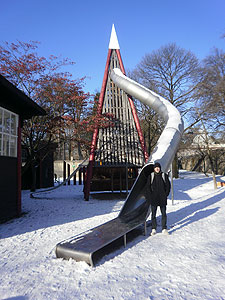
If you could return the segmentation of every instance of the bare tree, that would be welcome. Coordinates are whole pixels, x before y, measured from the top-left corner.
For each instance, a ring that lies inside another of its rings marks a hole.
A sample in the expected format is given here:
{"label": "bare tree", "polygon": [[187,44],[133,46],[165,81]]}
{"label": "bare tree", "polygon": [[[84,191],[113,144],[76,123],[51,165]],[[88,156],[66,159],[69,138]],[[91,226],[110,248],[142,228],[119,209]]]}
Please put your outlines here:
{"label": "bare tree", "polygon": [[199,118],[200,116],[201,123],[203,130],[204,135],[205,153],[207,158],[208,158],[210,165],[213,178],[214,188],[215,189],[217,189],[216,177],[215,176],[216,170],[214,161],[213,156],[213,151],[211,150],[210,143],[209,134],[206,128],[204,119],[201,116],[199,112]]}
{"label": "bare tree", "polygon": [[201,76],[202,76],[201,83],[196,91],[196,96],[198,100],[199,111],[203,118],[207,120],[207,126],[212,128],[213,132],[214,130],[219,128],[224,130],[225,122],[225,52],[222,50],[214,49],[212,53],[207,57],[203,61]]}
{"label": "bare tree", "polygon": [[[199,62],[195,55],[191,52],[179,47],[174,43],[170,43],[149,54],[146,54],[142,60],[132,72],[132,78],[152,90],[156,92],[168,100],[179,109],[184,119],[188,119],[189,126],[198,122],[199,121],[194,112],[192,102],[193,101],[192,95],[198,84],[199,76],[198,78]],[[146,113],[147,112],[146,119],[152,120],[153,113],[150,109],[148,112],[142,105],[142,112]],[[174,174],[176,178],[178,176],[177,165],[175,162],[174,167]],[[160,132],[162,123],[158,123],[159,132]]]}
{"label": "bare tree", "polygon": [[[216,188],[216,180],[215,175],[224,164],[224,157],[225,149],[221,147],[224,143],[225,132],[224,134],[225,118],[225,51],[214,48],[210,55],[203,60],[201,68],[201,80],[195,92],[196,102],[196,111],[201,122],[201,126],[205,136],[205,147],[204,152],[206,159],[208,159],[214,182],[214,188]],[[209,136],[213,136],[221,146],[219,149],[213,149],[210,140]]]}

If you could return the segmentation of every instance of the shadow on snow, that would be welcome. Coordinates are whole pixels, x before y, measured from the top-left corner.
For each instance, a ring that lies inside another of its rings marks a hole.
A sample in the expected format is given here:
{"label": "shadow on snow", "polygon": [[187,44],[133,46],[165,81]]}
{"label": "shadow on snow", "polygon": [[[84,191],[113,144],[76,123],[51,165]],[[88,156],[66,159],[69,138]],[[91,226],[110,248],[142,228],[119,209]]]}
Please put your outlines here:
{"label": "shadow on snow", "polygon": [[195,203],[193,203],[176,211],[168,213],[168,218],[170,225],[171,228],[178,225],[178,228],[170,230],[171,233],[180,229],[192,223],[208,217],[209,216],[217,212],[219,208],[215,208],[207,209],[206,208],[222,200],[225,196],[225,191],[223,191],[223,192],[205,200]]}

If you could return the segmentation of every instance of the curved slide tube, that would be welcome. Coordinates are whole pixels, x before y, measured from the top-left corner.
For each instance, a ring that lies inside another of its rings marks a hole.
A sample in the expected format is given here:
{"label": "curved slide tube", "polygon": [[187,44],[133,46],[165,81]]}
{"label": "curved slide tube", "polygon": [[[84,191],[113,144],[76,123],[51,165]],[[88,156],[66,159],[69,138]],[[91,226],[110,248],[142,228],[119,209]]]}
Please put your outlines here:
{"label": "curved slide tube", "polygon": [[178,110],[167,100],[150,90],[146,88],[134,81],[127,77],[122,73],[120,69],[115,68],[111,71],[110,76],[114,83],[120,88],[128,94],[139,100],[150,107],[161,116],[164,120],[166,124],[164,129],[151,156],[149,157],[148,162],[149,163],[156,161],[160,162],[163,172],[168,172],[169,169],[179,144],[183,131],[184,127],[182,119]]}
{"label": "curved slide tube", "polygon": [[116,68],[110,72],[110,77],[117,86],[128,94],[139,100],[150,107],[162,117],[166,124],[164,129],[153,151],[144,167],[142,169],[134,184],[122,209],[119,216],[124,216],[142,205],[148,206],[146,202],[147,200],[145,195],[148,191],[146,186],[146,178],[153,170],[153,165],[155,161],[160,162],[163,172],[168,172],[169,169],[180,142],[184,127],[183,121],[179,112],[170,102],[157,94],[129,78],[122,73],[120,69]]}
{"label": "curved slide tube", "polygon": [[175,154],[181,138],[183,130],[183,122],[177,109],[171,103],[155,93],[149,90],[127,77],[118,69],[113,69],[110,73],[110,77],[117,86],[128,94],[138,99],[145,104],[149,106],[162,116],[166,124],[164,129],[153,152],[139,174],[117,218],[105,223],[90,230],[87,233],[75,238],[59,243],[56,247],[56,256],[67,259],[72,258],[78,261],[85,261],[92,266],[94,266],[94,258],[103,248],[119,238],[123,236],[125,246],[126,244],[126,234],[144,223],[146,232],[146,220],[150,212],[149,185],[147,181],[148,176],[153,170],[153,163],[156,161],[160,162],[163,171],[167,173]]}

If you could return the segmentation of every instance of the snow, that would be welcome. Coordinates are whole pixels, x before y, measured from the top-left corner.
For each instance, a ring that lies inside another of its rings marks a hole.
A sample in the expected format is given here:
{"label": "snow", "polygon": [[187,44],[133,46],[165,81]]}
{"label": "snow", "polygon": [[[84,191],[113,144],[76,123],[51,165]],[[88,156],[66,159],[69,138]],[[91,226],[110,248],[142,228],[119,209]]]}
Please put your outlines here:
{"label": "snow", "polygon": [[[152,238],[149,234],[152,227],[148,227],[148,236],[139,235],[134,239],[128,242],[126,247],[117,248],[101,258],[93,268],[82,262],[71,260],[56,259],[54,251],[55,245],[65,239],[75,236],[107,221],[117,216],[125,199],[95,199],[91,197],[89,202],[83,200],[82,186],[64,186],[50,193],[46,193],[44,199],[31,199],[28,191],[22,191],[23,216],[19,218],[0,225],[0,299],[15,299],[20,300],[33,299],[37,300],[102,299],[174,300],[179,299],[191,300],[200,299],[214,300],[225,299],[225,236],[224,232],[225,212],[225,188],[219,188],[214,192],[212,178],[198,173],[182,171],[180,179],[174,180],[174,206],[169,198],[167,209],[168,215],[169,237],[160,233],[161,229],[158,225],[158,233]],[[160,215],[158,211],[158,222],[160,225]],[[225,180],[221,175],[217,180]]]}

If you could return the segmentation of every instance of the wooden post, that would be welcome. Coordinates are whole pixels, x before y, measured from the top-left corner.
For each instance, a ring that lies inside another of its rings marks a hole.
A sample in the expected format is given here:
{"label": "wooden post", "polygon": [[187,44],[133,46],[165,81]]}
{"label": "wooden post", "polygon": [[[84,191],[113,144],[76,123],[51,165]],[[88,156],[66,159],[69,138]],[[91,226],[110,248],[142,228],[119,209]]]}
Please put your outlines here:
{"label": "wooden post", "polygon": [[[67,169],[68,173],[67,171],[67,177],[71,176],[70,175],[70,164],[67,165]],[[68,180],[68,185],[70,185],[70,180]]]}
{"label": "wooden post", "polygon": [[[66,161],[63,161],[63,181],[67,180],[66,179]],[[65,183],[64,185],[66,185]]]}
{"label": "wooden post", "polygon": [[73,184],[76,185],[76,174],[75,172],[73,179]]}
{"label": "wooden post", "polygon": [[171,195],[172,205],[174,205],[174,192],[173,177],[173,167],[171,163]]}
{"label": "wooden post", "polygon": [[81,175],[82,170],[80,168],[79,171],[79,185],[82,185],[82,173]]}
{"label": "wooden post", "polygon": [[86,169],[84,165],[82,169],[83,177],[83,183],[84,185],[86,174]]}

